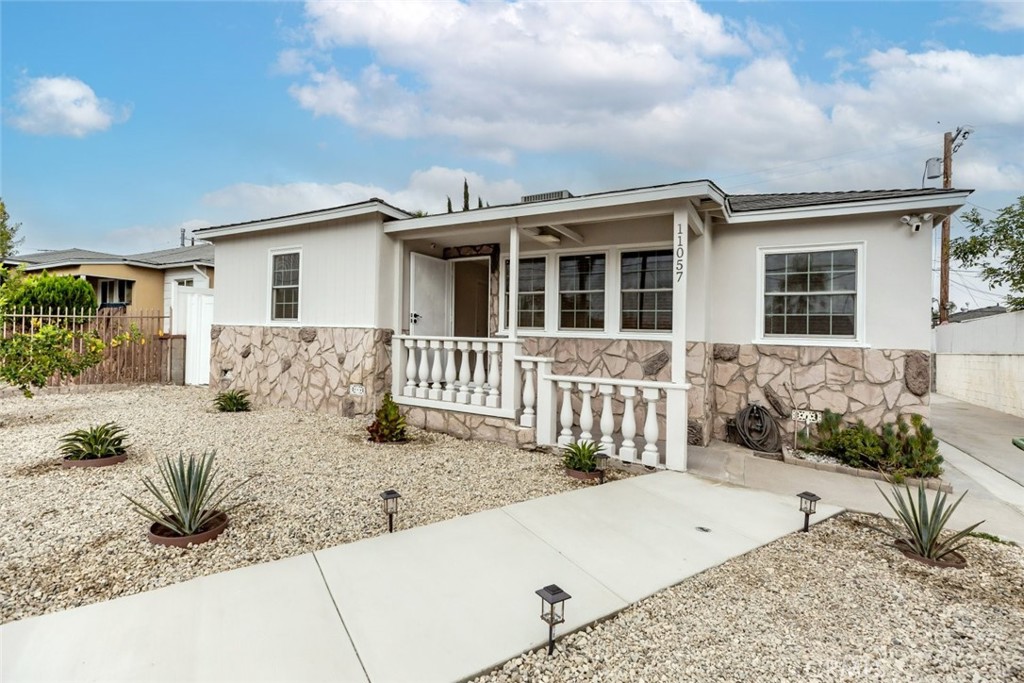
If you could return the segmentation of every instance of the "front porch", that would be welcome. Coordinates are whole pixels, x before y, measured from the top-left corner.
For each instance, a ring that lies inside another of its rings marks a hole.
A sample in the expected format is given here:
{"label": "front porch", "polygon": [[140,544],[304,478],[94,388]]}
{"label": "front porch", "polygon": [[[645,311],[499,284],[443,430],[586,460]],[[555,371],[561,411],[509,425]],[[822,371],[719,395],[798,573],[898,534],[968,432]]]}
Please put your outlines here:
{"label": "front porch", "polygon": [[[611,458],[652,467],[685,471],[690,408],[693,404],[705,429],[707,344],[689,344],[699,357],[688,363],[686,336],[688,259],[692,236],[703,234],[704,222],[692,202],[670,204],[652,204],[610,214],[602,209],[581,210],[565,215],[494,221],[456,228],[437,215],[438,227],[391,234],[401,242],[399,272],[403,281],[396,294],[396,317],[409,325],[391,340],[392,393],[412,424],[469,438],[483,438],[521,445],[562,446],[581,440],[597,441]],[[470,281],[458,264],[485,262],[488,271]],[[701,387],[696,401],[689,400],[688,365]],[[456,330],[475,330],[476,336],[457,335]],[[696,318],[704,319],[701,303]]]}

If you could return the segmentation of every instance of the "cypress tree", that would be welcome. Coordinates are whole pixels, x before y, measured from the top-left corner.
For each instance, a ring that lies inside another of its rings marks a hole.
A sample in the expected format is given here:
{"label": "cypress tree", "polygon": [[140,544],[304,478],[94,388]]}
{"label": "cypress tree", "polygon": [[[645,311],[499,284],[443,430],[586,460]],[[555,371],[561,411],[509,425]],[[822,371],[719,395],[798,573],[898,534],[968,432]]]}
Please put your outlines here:
{"label": "cypress tree", "polygon": [[468,185],[468,179],[464,178],[464,186],[463,207],[462,211],[468,211],[470,207],[470,197]]}
{"label": "cypress tree", "polygon": [[447,197],[447,213],[453,213],[452,204],[450,197]]}

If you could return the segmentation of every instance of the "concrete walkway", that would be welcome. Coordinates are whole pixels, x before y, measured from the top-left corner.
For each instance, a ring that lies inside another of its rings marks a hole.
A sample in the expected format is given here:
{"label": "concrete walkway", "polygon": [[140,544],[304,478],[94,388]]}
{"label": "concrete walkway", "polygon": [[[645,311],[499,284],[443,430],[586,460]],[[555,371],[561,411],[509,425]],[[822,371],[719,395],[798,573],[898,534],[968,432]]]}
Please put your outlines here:
{"label": "concrete walkway", "polygon": [[[1011,444],[1010,436],[1024,435],[1024,419],[996,412],[932,394],[932,421],[945,463],[944,478],[954,486],[954,496],[969,491],[951,521],[952,526],[960,528],[981,520],[986,522],[978,529],[1024,545],[1024,488],[1017,482],[1024,481],[1024,453]],[[790,465],[754,456],[749,450],[730,444],[714,442],[707,448],[689,447],[689,469],[692,474],[755,489],[783,493],[808,489],[822,496],[823,501],[849,509],[893,516],[876,486],[878,481]]]}
{"label": "concrete walkway", "polygon": [[[661,472],[539,499],[274,562],[208,576],[158,590],[0,626],[0,681],[27,681],[458,681],[547,642],[536,589],[554,582],[571,594],[560,635],[619,611],[631,603],[800,528],[802,520],[793,486],[777,494],[733,487],[686,474]],[[822,501],[815,523],[841,511],[832,501]]]}

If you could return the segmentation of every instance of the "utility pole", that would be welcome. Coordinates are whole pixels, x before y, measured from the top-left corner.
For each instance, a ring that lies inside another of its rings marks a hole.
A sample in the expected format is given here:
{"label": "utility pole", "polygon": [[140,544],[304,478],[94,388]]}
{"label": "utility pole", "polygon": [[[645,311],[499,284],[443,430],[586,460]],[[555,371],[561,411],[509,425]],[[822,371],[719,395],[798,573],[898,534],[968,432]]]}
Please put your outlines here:
{"label": "utility pole", "polygon": [[[939,324],[948,323],[949,281],[949,259],[951,216],[947,215],[943,221],[941,229],[940,279],[939,304]],[[946,132],[944,136],[943,151],[943,188],[948,189],[952,187],[952,156],[953,132]]]}
{"label": "utility pole", "polygon": [[[943,221],[941,231],[940,262],[939,324],[948,323],[949,291],[949,257],[951,216],[947,215]],[[943,154],[943,189],[952,189],[952,161],[953,155],[962,145],[970,135],[973,130],[969,127],[957,127],[955,132],[948,132],[944,133]]]}

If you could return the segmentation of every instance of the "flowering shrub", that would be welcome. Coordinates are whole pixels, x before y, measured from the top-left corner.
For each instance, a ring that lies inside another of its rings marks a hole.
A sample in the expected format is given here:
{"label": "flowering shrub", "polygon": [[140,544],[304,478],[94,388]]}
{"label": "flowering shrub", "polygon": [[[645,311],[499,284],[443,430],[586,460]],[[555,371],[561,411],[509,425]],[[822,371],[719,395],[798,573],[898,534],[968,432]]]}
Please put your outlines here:
{"label": "flowering shrub", "polygon": [[32,397],[31,387],[42,388],[54,375],[61,380],[77,376],[102,360],[105,344],[95,332],[81,332],[50,324],[42,324],[37,320],[33,320],[33,333],[18,333],[0,340],[0,380],[19,388],[26,397]]}

